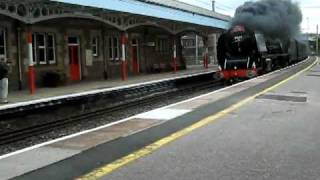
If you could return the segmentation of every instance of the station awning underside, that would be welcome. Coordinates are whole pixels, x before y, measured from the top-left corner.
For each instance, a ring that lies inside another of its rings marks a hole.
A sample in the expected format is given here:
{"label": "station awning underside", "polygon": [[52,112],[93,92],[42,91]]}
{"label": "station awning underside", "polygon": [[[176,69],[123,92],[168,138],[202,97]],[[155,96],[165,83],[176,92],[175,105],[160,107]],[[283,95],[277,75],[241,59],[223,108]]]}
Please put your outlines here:
{"label": "station awning underside", "polygon": [[50,0],[52,1],[77,5],[85,6],[102,9],[122,12],[140,15],[147,16],[169,20],[182,22],[194,24],[204,26],[222,29],[227,29],[229,25],[229,19],[221,19],[213,17],[203,15],[195,13],[167,7],[135,0],[76,0]]}

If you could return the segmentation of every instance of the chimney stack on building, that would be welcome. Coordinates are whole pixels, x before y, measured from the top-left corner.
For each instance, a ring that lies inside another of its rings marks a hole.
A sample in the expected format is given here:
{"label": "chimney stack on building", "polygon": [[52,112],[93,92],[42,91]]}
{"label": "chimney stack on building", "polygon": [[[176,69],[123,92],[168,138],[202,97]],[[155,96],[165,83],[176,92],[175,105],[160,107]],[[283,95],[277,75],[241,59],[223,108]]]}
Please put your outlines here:
{"label": "chimney stack on building", "polygon": [[212,0],[212,11],[215,12],[215,0]]}

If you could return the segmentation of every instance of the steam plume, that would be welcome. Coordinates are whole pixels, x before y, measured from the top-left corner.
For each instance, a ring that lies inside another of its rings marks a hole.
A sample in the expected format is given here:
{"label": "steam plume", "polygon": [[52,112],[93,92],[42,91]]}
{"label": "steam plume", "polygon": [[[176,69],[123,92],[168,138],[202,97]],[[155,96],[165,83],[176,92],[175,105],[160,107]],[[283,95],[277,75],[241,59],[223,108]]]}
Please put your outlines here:
{"label": "steam plume", "polygon": [[262,33],[271,38],[288,38],[297,36],[300,32],[300,26],[302,19],[302,14],[299,5],[295,3],[290,0],[260,0],[256,2],[251,1],[247,2],[243,5],[237,8],[235,15],[232,21],[232,25],[244,25],[253,30],[258,31]]}

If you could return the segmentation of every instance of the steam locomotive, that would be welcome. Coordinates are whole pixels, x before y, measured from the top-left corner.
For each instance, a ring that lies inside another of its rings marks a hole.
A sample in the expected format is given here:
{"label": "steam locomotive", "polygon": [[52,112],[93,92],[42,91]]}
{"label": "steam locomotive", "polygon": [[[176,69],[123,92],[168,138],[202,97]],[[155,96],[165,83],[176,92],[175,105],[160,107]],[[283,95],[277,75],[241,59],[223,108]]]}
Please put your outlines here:
{"label": "steam locomotive", "polygon": [[245,79],[251,78],[263,73],[269,72],[275,69],[287,66],[300,61],[307,57],[307,45],[296,39],[288,39],[290,38],[282,39],[268,38],[259,32],[255,32],[245,27],[245,26],[238,25],[232,27],[226,32],[222,34],[218,40],[217,49],[217,54],[220,71],[220,75],[224,80]]}

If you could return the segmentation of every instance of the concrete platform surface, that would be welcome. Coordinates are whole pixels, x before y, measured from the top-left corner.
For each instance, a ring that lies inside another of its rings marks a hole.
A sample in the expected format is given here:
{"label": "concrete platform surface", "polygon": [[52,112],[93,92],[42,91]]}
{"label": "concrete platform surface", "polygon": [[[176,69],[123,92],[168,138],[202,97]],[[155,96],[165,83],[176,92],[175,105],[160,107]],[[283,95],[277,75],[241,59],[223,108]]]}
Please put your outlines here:
{"label": "concrete platform surface", "polygon": [[148,180],[161,180],[165,179],[176,180],[214,179],[227,180],[235,179],[240,180],[257,180],[261,179],[280,180],[286,179],[295,180],[320,180],[320,174],[320,97],[320,64],[296,78],[266,93],[220,119],[216,122],[195,131],[140,159],[102,178],[106,180],[127,180],[131,179]]}
{"label": "concrete platform surface", "polygon": [[[107,162],[111,162],[133,151],[141,148],[159,139],[190,125],[239,101],[244,98],[271,86],[285,77],[289,77],[308,63],[301,63],[301,65],[279,71],[226,88],[178,103],[134,116],[115,123],[39,145],[0,157],[0,177],[4,178],[27,179],[71,179],[89,172],[93,169],[101,166]],[[256,128],[243,119],[243,123],[238,124],[241,113],[237,111],[229,114],[222,119],[234,118],[236,120],[221,120],[180,139],[146,157],[115,172],[105,179],[205,179],[210,176],[219,177],[214,174],[227,166],[220,166],[220,162],[227,165],[229,158],[237,152],[238,144],[233,138],[241,138],[242,129],[250,128]],[[244,118],[255,118],[269,108],[269,101],[267,107],[257,109],[257,113],[253,112],[248,113]],[[256,148],[250,144],[250,147],[238,147],[247,149],[239,151],[239,159],[243,157],[244,163],[253,159],[247,159],[246,150]],[[249,139],[241,139],[244,145],[252,140],[247,136],[243,136]],[[255,110],[251,103],[247,110]],[[31,162],[32,157],[37,157],[36,163]],[[227,145],[233,149],[226,148],[221,145]],[[258,135],[254,142],[259,142]],[[216,157],[218,161],[209,159]],[[226,153],[221,156],[216,153]],[[203,133],[203,137],[196,135]],[[273,146],[271,140],[269,146]],[[209,161],[208,164],[200,164]],[[229,128],[236,131],[231,132]],[[258,98],[257,102],[262,100]]]}

